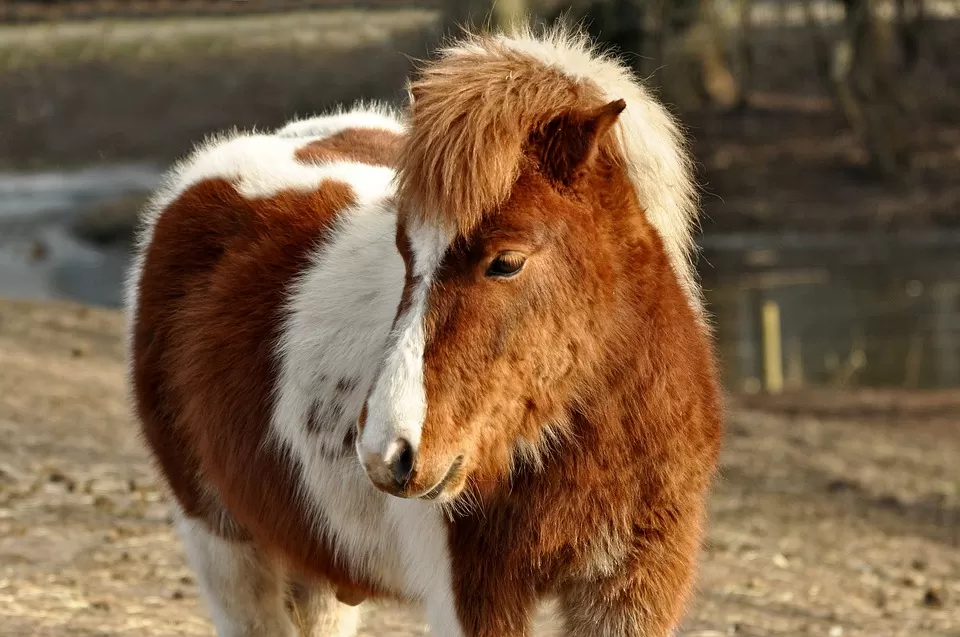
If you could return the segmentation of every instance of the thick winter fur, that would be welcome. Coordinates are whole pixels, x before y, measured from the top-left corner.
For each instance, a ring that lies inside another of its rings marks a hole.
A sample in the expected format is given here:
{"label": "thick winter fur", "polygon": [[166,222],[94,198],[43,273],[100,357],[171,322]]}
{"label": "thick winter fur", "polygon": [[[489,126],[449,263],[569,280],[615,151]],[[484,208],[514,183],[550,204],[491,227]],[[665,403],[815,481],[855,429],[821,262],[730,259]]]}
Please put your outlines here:
{"label": "thick winter fur", "polygon": [[622,67],[578,38],[556,31],[545,36],[471,37],[453,45],[412,79],[413,102],[402,116],[371,105],[291,124],[273,134],[232,134],[211,140],[174,168],[148,209],[128,287],[130,378],[144,436],[177,500],[178,526],[221,635],[285,635],[312,625],[316,635],[350,635],[356,629],[356,606],[371,597],[423,603],[433,634],[449,637],[528,636],[530,613],[541,599],[558,598],[567,636],[668,636],[679,621],[694,581],[706,496],[719,448],[721,415],[713,356],[690,262],[695,199],[677,126]]}

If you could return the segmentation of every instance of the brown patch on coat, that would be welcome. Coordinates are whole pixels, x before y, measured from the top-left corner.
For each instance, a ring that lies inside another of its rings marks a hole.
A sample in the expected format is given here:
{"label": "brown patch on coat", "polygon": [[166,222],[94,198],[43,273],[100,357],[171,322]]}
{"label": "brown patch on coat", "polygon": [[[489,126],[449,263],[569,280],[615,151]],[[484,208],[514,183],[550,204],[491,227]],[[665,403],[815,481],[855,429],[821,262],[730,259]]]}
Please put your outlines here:
{"label": "brown patch on coat", "polygon": [[407,312],[411,306],[413,290],[421,283],[422,279],[419,275],[414,274],[414,270],[413,261],[414,257],[412,248],[409,237],[402,225],[398,230],[396,237],[396,244],[398,252],[401,256],[405,264],[405,278],[404,285],[397,311],[395,315],[394,322]]}
{"label": "brown patch on coat", "polygon": [[348,428],[341,443],[342,453],[344,456],[354,454],[356,453],[357,429],[356,425]]}
{"label": "brown patch on coat", "polygon": [[353,128],[344,130],[327,137],[311,142],[296,151],[295,158],[302,163],[320,164],[341,161],[350,161],[371,165],[391,167],[395,165],[401,142],[401,135],[385,129],[367,128]]}
{"label": "brown patch on coat", "polygon": [[216,527],[219,510],[212,510],[205,494],[212,489],[236,523],[266,551],[282,556],[294,569],[327,578],[349,597],[384,595],[372,582],[352,578],[333,550],[314,531],[316,522],[304,512],[292,468],[280,452],[263,443],[271,417],[272,391],[278,373],[275,348],[282,324],[282,309],[291,280],[306,267],[311,249],[324,240],[337,214],[355,201],[353,190],[346,184],[327,180],[314,192],[285,191],[264,199],[245,199],[227,180],[211,179],[193,185],[166,207],[157,221],[151,243],[145,251],[132,344],[134,393],[137,411],[147,443],[186,514]]}
{"label": "brown patch on coat", "polygon": [[342,399],[347,397],[357,390],[358,384],[358,380],[351,378],[342,378],[338,380],[335,389],[335,394]]}

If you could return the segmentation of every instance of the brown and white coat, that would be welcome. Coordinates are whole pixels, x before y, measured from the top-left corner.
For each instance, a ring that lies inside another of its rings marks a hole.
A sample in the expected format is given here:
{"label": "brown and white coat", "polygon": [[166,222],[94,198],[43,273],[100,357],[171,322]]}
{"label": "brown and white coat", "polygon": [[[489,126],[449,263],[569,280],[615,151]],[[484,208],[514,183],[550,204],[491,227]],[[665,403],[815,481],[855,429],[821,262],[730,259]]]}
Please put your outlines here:
{"label": "brown and white coat", "polygon": [[353,635],[359,601],[381,597],[423,603],[433,634],[454,637],[527,636],[531,609],[540,599],[559,598],[569,636],[666,635],[677,625],[693,581],[705,496],[717,457],[721,415],[709,337],[689,256],[696,204],[687,158],[674,122],[618,62],[598,54],[583,39],[560,32],[469,38],[453,44],[411,83],[412,103],[403,115],[372,105],[293,123],[272,134],[236,134],[210,140],[172,170],[148,209],[127,291],[131,386],[146,440],[177,500],[177,525],[221,635],[291,635],[297,623],[326,635]]}

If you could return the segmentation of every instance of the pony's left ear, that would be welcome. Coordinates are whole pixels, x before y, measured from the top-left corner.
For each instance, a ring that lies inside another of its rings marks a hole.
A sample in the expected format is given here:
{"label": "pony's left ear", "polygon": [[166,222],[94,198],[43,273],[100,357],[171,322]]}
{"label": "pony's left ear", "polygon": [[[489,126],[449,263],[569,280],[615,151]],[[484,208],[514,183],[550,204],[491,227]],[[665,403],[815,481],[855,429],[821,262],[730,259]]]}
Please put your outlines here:
{"label": "pony's left ear", "polygon": [[582,111],[573,111],[562,114],[549,121],[536,135],[533,140],[533,145],[542,170],[552,179],[562,184],[569,185],[588,169],[596,157],[600,142],[604,136],[614,124],[626,106],[624,99],[618,99],[596,108]]}

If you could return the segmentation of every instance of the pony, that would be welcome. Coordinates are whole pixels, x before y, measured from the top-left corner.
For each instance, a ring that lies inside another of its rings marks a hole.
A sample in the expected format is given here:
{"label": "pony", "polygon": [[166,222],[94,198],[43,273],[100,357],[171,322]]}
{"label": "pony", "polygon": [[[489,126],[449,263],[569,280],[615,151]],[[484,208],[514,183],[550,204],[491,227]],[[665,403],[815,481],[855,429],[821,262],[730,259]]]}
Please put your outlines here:
{"label": "pony", "polygon": [[447,637],[519,637],[531,634],[531,615],[540,602],[553,601],[568,637],[667,636],[680,624],[694,587],[708,496],[721,439],[722,411],[711,334],[692,261],[699,200],[682,131],[673,117],[621,63],[575,31],[558,29],[464,35],[415,68],[402,111],[366,102],[265,133],[232,133],[209,139],[171,169],[145,210],[126,287],[131,397],[146,445],[174,499],[174,523],[219,636],[354,635],[364,601],[392,600],[421,605],[432,634]]}

